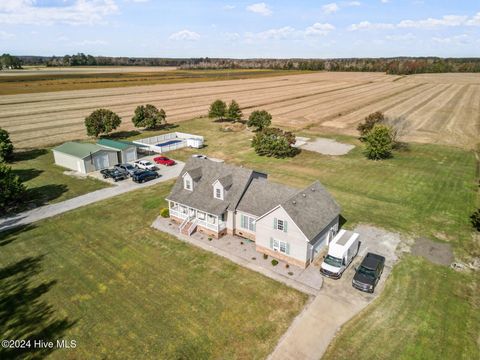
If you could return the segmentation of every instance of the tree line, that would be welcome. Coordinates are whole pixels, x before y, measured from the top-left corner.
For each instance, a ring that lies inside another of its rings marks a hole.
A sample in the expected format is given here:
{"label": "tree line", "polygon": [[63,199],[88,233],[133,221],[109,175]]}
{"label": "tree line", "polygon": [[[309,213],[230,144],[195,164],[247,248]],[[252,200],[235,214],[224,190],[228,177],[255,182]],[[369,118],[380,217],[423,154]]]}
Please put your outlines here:
{"label": "tree line", "polygon": [[5,53],[0,56],[0,70],[7,69],[21,69],[22,67],[22,60],[17,57]]}

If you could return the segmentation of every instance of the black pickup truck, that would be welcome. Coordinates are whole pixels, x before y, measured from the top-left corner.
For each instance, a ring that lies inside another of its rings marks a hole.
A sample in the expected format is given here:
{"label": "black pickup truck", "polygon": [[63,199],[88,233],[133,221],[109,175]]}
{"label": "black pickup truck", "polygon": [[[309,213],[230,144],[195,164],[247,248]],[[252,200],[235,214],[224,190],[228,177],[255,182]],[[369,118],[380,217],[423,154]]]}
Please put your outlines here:
{"label": "black pickup truck", "polygon": [[366,292],[373,293],[378,282],[382,274],[384,268],[385,262],[385,257],[372,253],[367,253],[367,254],[358,268],[356,268],[356,272],[352,281],[352,286],[358,290]]}
{"label": "black pickup truck", "polygon": [[113,179],[114,182],[118,182],[116,181],[127,179],[127,175],[124,173],[116,169],[105,169],[100,171],[100,172],[103,176],[104,179],[110,178]]}

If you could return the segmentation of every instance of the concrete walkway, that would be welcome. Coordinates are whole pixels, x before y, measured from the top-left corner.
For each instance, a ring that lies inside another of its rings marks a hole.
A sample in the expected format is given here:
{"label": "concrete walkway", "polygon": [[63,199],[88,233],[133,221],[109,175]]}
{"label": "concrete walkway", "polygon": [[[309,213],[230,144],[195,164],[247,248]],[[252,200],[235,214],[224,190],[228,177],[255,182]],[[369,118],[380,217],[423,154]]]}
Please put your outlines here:
{"label": "concrete walkway", "polygon": [[17,227],[25,225],[61,214],[80,207],[132,191],[152,186],[161,182],[167,181],[178,177],[185,164],[179,161],[174,167],[162,168],[159,172],[160,178],[141,184],[137,184],[129,179],[117,183],[113,186],[108,188],[102,189],[61,202],[54,204],[40,207],[8,217],[0,219],[0,232]]}
{"label": "concrete walkway", "polygon": [[274,280],[281,282],[290,287],[307,294],[316,296],[319,292],[319,289],[314,288],[294,279],[288,277],[241,257],[230,252],[205,242],[192,236],[188,236],[180,233],[177,226],[168,226],[166,219],[158,218],[152,223],[152,227],[156,229],[169,234],[183,241],[226,258],[239,265],[262,274]]}

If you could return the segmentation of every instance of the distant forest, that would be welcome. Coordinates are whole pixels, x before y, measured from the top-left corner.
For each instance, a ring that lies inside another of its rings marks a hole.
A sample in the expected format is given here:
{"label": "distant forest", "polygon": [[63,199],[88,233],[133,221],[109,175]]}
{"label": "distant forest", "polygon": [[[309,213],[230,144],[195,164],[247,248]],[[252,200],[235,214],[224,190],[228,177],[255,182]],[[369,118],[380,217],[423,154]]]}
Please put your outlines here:
{"label": "distant forest", "polygon": [[10,57],[18,59],[22,65],[43,65],[51,67],[76,66],[175,66],[181,69],[192,70],[198,69],[202,70],[217,69],[253,69],[335,71],[368,72],[381,72],[402,75],[426,73],[471,72],[480,72],[480,58],[454,58],[420,57],[372,58],[313,59],[231,59],[209,58],[141,58],[93,56],[80,53],[75,55],[66,55],[62,57],[24,56]]}

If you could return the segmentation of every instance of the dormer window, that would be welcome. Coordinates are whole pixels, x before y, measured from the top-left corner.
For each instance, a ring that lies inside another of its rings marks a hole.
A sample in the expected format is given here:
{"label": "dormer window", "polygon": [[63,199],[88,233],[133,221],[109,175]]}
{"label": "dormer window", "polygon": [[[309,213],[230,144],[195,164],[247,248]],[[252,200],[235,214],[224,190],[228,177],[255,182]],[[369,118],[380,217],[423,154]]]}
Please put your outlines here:
{"label": "dormer window", "polygon": [[224,200],[225,194],[225,189],[221,182],[218,180],[217,180],[212,184],[213,186],[213,196],[215,199]]}
{"label": "dormer window", "polygon": [[192,189],[192,184],[190,179],[185,178],[184,181],[184,188],[187,190],[191,191]]}

